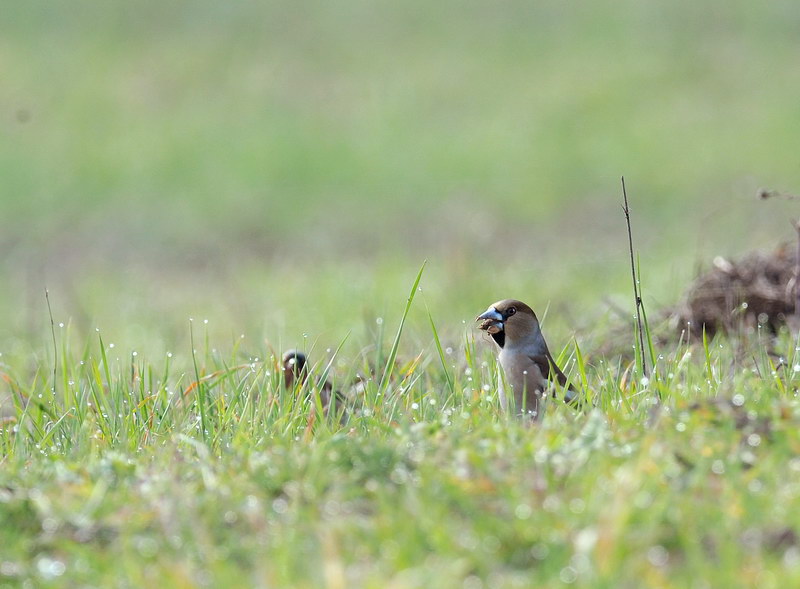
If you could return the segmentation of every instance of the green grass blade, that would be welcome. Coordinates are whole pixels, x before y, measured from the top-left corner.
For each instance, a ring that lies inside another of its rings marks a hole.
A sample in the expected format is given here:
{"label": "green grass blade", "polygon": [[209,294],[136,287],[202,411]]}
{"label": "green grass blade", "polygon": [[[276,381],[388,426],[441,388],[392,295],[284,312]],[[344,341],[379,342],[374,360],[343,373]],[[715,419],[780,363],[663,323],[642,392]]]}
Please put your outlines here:
{"label": "green grass blade", "polygon": [[395,362],[399,345],[405,322],[412,305],[427,262],[427,259],[422,265],[417,275],[408,297],[400,323],[387,359],[377,391],[380,398],[385,393],[388,386],[395,367]]}

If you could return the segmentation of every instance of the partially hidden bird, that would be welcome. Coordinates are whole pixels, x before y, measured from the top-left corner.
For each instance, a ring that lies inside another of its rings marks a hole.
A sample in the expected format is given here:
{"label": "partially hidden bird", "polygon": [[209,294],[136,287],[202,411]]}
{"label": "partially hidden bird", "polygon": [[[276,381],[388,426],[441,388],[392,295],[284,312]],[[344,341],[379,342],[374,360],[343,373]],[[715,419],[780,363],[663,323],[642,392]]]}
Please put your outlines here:
{"label": "partially hidden bird", "polygon": [[510,389],[510,396],[506,391],[501,378],[499,389],[500,401],[503,408],[508,410],[509,396],[513,399],[515,412],[537,420],[541,418],[543,407],[542,403],[544,394],[551,389],[553,381],[557,381],[562,387],[567,387],[564,397],[565,402],[575,405],[579,403],[577,392],[552,357],[540,328],[539,322],[533,310],[526,304],[518,300],[506,299],[490,305],[486,311],[478,316],[476,320],[480,321],[479,328],[489,334],[499,348],[498,359],[505,376],[505,383]]}
{"label": "partially hidden bird", "polygon": [[[282,357],[282,368],[285,390],[290,391],[305,391],[306,396],[311,396],[314,386],[306,386],[310,376],[307,355],[298,350],[292,349],[285,352]],[[338,391],[334,391],[332,386],[326,379],[316,384],[316,388],[319,392],[320,402],[325,415],[329,415],[332,405],[341,420],[345,415],[345,397]]]}

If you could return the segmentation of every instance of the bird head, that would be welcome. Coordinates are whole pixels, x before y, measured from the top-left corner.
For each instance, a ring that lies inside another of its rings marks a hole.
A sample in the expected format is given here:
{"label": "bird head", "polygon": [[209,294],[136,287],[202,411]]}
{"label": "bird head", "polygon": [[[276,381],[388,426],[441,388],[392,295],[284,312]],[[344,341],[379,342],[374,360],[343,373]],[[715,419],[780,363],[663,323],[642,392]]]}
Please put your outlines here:
{"label": "bird head", "polygon": [[539,331],[539,325],[537,317],[531,308],[520,300],[506,299],[493,304],[483,313],[477,317],[475,321],[480,321],[479,329],[483,330],[490,334],[497,344],[502,348],[506,345],[506,341],[517,342],[529,337],[535,337]]}
{"label": "bird head", "polygon": [[292,389],[296,383],[303,383],[307,376],[307,359],[306,355],[298,350],[291,349],[285,352],[282,357],[282,368],[285,386],[286,389]]}

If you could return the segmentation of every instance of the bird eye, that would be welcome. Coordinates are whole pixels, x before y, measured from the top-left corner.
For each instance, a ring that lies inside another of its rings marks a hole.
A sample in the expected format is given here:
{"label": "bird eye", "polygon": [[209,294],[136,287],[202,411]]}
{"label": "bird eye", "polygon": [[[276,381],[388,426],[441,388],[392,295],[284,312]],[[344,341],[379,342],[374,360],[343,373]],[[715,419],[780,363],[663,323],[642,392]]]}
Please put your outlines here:
{"label": "bird eye", "polygon": [[515,314],[517,310],[516,309],[514,306],[508,308],[506,313],[509,317]]}

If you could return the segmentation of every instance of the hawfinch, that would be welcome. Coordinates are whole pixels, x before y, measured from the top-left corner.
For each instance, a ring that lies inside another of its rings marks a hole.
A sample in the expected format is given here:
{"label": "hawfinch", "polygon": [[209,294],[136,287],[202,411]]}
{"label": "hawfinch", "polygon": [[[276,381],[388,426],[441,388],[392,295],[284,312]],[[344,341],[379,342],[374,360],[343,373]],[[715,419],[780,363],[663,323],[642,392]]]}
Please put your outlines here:
{"label": "hawfinch", "polygon": [[[551,385],[551,380],[557,380],[561,386],[567,385],[568,379],[555,363],[543,337],[537,317],[529,306],[517,300],[507,299],[493,304],[475,320],[481,321],[479,328],[489,333],[499,347],[498,359],[505,375],[505,381],[511,389],[517,413],[530,416],[536,419],[541,417],[541,398]],[[573,403],[578,398],[575,390],[570,383],[564,398],[566,402]],[[499,390],[500,402],[504,409],[508,409],[508,399],[501,379]]]}
{"label": "hawfinch", "polygon": [[[285,389],[289,391],[298,391],[305,390],[307,396],[311,394],[311,389],[305,386],[309,376],[309,368],[306,355],[302,352],[292,349],[284,353],[282,357],[282,367]],[[331,384],[327,380],[317,384],[324,415],[328,415],[332,399],[334,399],[336,414],[343,413],[345,398],[337,391],[333,391]]]}

